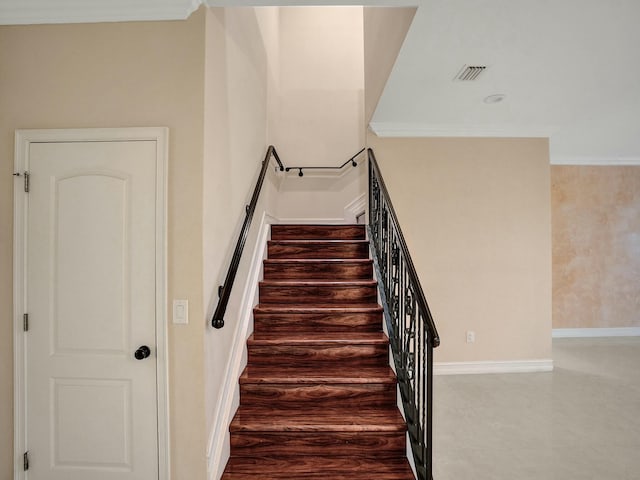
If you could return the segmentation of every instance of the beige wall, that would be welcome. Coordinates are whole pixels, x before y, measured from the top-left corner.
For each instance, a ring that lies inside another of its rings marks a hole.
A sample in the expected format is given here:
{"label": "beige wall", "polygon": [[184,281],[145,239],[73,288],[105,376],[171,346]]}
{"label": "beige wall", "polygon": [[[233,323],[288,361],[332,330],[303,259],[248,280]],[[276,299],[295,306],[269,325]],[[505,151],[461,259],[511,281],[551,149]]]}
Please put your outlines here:
{"label": "beige wall", "polygon": [[640,187],[640,166],[551,166],[552,195],[553,269],[553,328],[591,328],[640,327]]}
{"label": "beige wall", "polygon": [[[548,143],[546,139],[470,139],[465,138],[399,139],[381,139],[371,135],[369,142],[375,151],[441,336],[442,344],[436,351],[436,362],[510,361],[551,358],[551,250]],[[466,330],[476,331],[476,343],[466,344]]]}
{"label": "beige wall", "polygon": [[364,79],[363,26],[362,7],[281,7],[279,13],[279,71],[276,79],[278,83],[274,89],[273,118],[268,139],[277,146],[284,162],[289,165],[339,165],[362,148],[364,141]]}
{"label": "beige wall", "polygon": [[370,122],[410,26],[416,11],[417,7],[364,7],[364,27],[363,31],[364,43],[365,103],[365,119],[366,123]]}
{"label": "beige wall", "polygon": [[0,27],[0,220],[2,227],[0,236],[0,350],[0,480],[12,478],[12,211],[12,171],[14,130],[20,128],[70,128],[91,127],[170,126],[168,267],[169,279],[169,298],[184,298],[190,301],[191,323],[187,326],[169,326],[170,388],[172,463],[173,479],[204,479],[204,432],[202,268],[202,195],[201,180],[203,149],[204,13],[200,10],[189,21],[38,26]]}
{"label": "beige wall", "polygon": [[212,292],[223,279],[223,263],[227,261],[235,242],[234,234],[244,213],[244,205],[248,202],[267,147],[267,88],[266,57],[255,8],[214,8],[207,11],[205,119],[205,156],[203,176],[204,227],[203,231],[204,265],[204,305],[208,314],[212,311],[217,301],[217,295]]}
{"label": "beige wall", "polygon": [[352,209],[345,209],[353,202],[357,203],[360,198],[366,201],[363,195],[367,187],[366,155],[362,154],[357,160],[358,165],[354,168],[350,163],[341,170],[335,171],[305,171],[303,177],[298,177],[298,171],[293,171],[286,175],[280,184],[277,199],[277,217],[281,222],[290,223],[302,223],[306,222],[323,223],[355,223],[355,217]]}
{"label": "beige wall", "polygon": [[[273,28],[264,31],[271,33],[265,37],[269,50],[269,142],[276,146],[285,166],[339,166],[364,146],[364,66],[363,7],[281,7],[277,10],[276,35]],[[306,171],[303,178],[297,177],[297,170],[280,182],[275,216],[286,221],[301,220],[339,222],[345,221],[345,207],[363,193],[365,186],[362,179],[363,168],[347,168],[340,172],[328,171],[320,172]]]}
{"label": "beige wall", "polygon": [[262,212],[268,208],[273,177],[269,174],[260,197],[224,319],[226,325],[221,329],[214,329],[208,323],[218,302],[217,287],[223,283],[245,212],[244,208],[249,202],[267,147],[267,114],[268,106],[267,53],[261,32],[273,28],[275,8],[213,8],[206,12],[205,150],[203,170],[203,289],[203,298],[207,321],[205,337],[205,377],[206,421],[210,469],[209,478],[216,478],[217,469],[224,465],[228,456],[228,438],[225,453],[218,450],[222,439],[228,437],[228,425],[220,426],[215,423],[221,419],[215,416],[225,400],[226,384],[237,385],[237,376],[229,379],[230,357],[235,345],[245,346],[246,338],[239,329],[242,296]]}

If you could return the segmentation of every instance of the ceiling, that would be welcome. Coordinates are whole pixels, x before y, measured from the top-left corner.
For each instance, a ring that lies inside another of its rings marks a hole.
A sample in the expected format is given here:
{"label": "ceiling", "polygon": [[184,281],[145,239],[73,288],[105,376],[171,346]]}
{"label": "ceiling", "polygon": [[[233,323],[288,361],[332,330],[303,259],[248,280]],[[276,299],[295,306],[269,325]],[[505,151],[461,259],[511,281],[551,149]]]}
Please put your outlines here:
{"label": "ceiling", "polygon": [[[621,164],[640,164],[640,0],[365,0],[366,5],[419,6],[416,14],[371,122],[372,130],[381,135],[410,136],[470,136],[549,137],[552,163]],[[363,1],[325,0],[288,1],[266,0],[0,0],[0,24],[8,24],[177,19],[185,18],[203,2],[211,6],[247,5],[359,4]],[[453,81],[464,65],[487,66],[475,81]],[[493,94],[506,95],[502,102],[487,105],[483,100]]]}

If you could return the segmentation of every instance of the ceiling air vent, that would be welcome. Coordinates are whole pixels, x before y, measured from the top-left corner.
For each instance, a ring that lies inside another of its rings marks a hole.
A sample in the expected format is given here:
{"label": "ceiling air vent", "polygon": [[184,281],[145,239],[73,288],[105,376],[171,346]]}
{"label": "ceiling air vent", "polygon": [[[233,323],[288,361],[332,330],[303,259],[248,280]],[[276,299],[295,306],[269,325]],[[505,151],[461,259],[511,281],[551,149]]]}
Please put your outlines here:
{"label": "ceiling air vent", "polygon": [[458,73],[454,79],[454,81],[472,81],[476,80],[480,75],[487,67],[485,66],[472,66],[464,65]]}

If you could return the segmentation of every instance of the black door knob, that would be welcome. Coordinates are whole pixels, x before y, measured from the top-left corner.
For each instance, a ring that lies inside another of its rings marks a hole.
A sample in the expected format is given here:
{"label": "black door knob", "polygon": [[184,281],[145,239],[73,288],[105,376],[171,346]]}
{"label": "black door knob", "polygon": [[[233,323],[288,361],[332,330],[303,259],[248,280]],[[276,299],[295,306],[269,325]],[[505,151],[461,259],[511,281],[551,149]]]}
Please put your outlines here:
{"label": "black door knob", "polygon": [[142,360],[150,356],[151,352],[150,348],[148,346],[144,345],[142,346],[141,346],[135,351],[134,355],[137,360]]}

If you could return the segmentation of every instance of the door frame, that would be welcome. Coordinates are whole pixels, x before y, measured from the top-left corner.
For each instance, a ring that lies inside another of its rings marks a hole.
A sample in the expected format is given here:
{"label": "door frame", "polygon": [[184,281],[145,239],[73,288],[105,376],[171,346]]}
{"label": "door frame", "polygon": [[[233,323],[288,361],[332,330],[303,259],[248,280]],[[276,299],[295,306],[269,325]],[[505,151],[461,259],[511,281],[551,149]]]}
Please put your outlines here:
{"label": "door frame", "polygon": [[28,196],[23,187],[24,173],[29,171],[29,150],[32,143],[139,141],[156,141],[156,229],[155,233],[156,251],[156,306],[156,394],[158,410],[158,480],[170,480],[169,398],[167,316],[167,182],[169,129],[165,127],[136,127],[127,128],[50,129],[42,130],[21,129],[15,131],[14,172],[19,173],[14,184],[13,292],[14,370],[14,480],[25,480],[27,476],[23,467],[23,453],[27,450],[26,439],[26,335],[23,329],[23,314],[27,313],[26,289]]}

